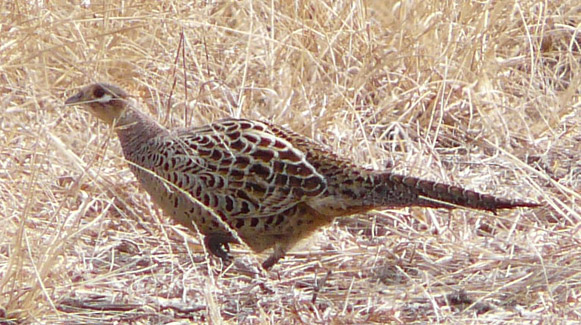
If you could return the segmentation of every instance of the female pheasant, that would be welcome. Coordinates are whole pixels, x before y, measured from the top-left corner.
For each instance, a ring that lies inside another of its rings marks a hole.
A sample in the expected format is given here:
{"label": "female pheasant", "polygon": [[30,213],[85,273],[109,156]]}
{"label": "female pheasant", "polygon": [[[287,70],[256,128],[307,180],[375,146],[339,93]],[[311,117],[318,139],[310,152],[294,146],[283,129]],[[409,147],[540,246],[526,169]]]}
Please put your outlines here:
{"label": "female pheasant", "polygon": [[414,206],[449,209],[463,207],[491,211],[521,207],[538,207],[536,203],[499,198],[454,186],[357,166],[348,160],[338,156],[322,145],[306,137],[270,123],[243,119],[225,119],[206,126],[183,129],[168,130],[141,112],[128,101],[128,94],[117,86],[101,83],[87,85],[77,94],[66,100],[65,105],[84,105],[92,114],[113,127],[119,137],[125,158],[129,161],[129,167],[156,204],[168,215],[187,227],[203,234],[206,248],[216,256],[228,261],[228,244],[242,241],[257,253],[273,247],[273,252],[262,264],[265,269],[270,268],[298,241],[322,226],[329,224],[337,217],[366,212],[372,209]]}

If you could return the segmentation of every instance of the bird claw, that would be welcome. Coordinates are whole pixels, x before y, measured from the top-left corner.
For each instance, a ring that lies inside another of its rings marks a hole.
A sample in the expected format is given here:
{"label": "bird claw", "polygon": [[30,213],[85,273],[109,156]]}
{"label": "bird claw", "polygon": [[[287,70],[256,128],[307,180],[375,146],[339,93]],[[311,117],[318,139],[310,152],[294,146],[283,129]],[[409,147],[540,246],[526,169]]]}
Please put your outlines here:
{"label": "bird claw", "polygon": [[273,266],[281,259],[285,256],[286,252],[288,249],[288,245],[277,243],[275,246],[273,251],[271,255],[262,263],[262,267],[266,270],[270,269]]}
{"label": "bird claw", "polygon": [[229,254],[230,250],[229,244],[228,243],[232,240],[222,235],[207,235],[204,239],[204,243],[206,248],[211,254],[220,258],[225,264],[229,264],[232,260],[232,258]]}

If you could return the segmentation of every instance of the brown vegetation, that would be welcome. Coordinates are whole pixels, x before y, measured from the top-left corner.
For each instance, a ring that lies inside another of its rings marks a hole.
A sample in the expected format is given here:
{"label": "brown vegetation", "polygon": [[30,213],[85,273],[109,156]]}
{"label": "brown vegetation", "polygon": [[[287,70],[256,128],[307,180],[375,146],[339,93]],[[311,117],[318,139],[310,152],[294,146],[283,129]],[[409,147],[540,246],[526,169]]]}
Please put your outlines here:
{"label": "brown vegetation", "polygon": [[[545,2],[391,1],[228,1],[222,2],[138,1],[56,1],[3,1],[0,10],[0,322],[166,322],[174,320],[257,323],[274,322],[496,322],[540,320],[551,322],[581,319],[581,245],[579,236],[581,177],[581,7],[573,0]],[[341,220],[311,238],[268,273],[260,270],[257,259],[239,245],[233,248],[235,263],[226,269],[217,258],[206,258],[198,236],[176,225],[157,210],[126,167],[117,141],[109,129],[81,110],[63,106],[63,101],[82,85],[97,81],[114,82],[134,94],[146,111],[167,126],[199,125],[227,116],[261,119],[280,124],[325,143],[358,163],[460,185],[497,195],[543,202],[545,207],[491,214],[466,210],[409,209],[382,211]]]}

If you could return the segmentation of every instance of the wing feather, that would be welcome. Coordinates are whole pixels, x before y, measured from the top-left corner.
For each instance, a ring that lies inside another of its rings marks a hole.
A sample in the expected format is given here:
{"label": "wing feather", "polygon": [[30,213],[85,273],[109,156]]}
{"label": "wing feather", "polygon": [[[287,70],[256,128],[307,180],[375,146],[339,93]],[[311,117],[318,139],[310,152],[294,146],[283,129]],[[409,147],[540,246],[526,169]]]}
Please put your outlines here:
{"label": "wing feather", "polygon": [[322,194],[327,188],[326,180],[306,158],[306,154],[294,146],[290,137],[286,137],[279,130],[276,135],[266,123],[239,119],[226,119],[204,127],[179,130],[169,135],[162,141],[156,141],[155,150],[158,157],[170,157],[159,161],[152,166],[155,173],[186,191],[197,199],[222,213],[233,218],[245,218],[266,217],[280,213],[299,203]]}

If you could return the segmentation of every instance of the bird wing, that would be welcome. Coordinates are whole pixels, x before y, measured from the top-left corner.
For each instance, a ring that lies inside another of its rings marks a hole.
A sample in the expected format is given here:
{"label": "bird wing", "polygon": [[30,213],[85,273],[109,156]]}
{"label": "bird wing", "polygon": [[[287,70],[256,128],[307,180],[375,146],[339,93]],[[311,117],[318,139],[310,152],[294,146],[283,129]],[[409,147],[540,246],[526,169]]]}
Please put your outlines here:
{"label": "bird wing", "polygon": [[234,218],[255,217],[266,217],[281,213],[299,203],[322,194],[327,188],[326,180],[306,158],[306,154],[292,144],[293,139],[271,131],[271,126],[262,122],[237,119],[227,119],[202,127],[178,130],[155,141],[156,157],[163,157],[152,166],[154,172],[188,193],[204,204]]}

